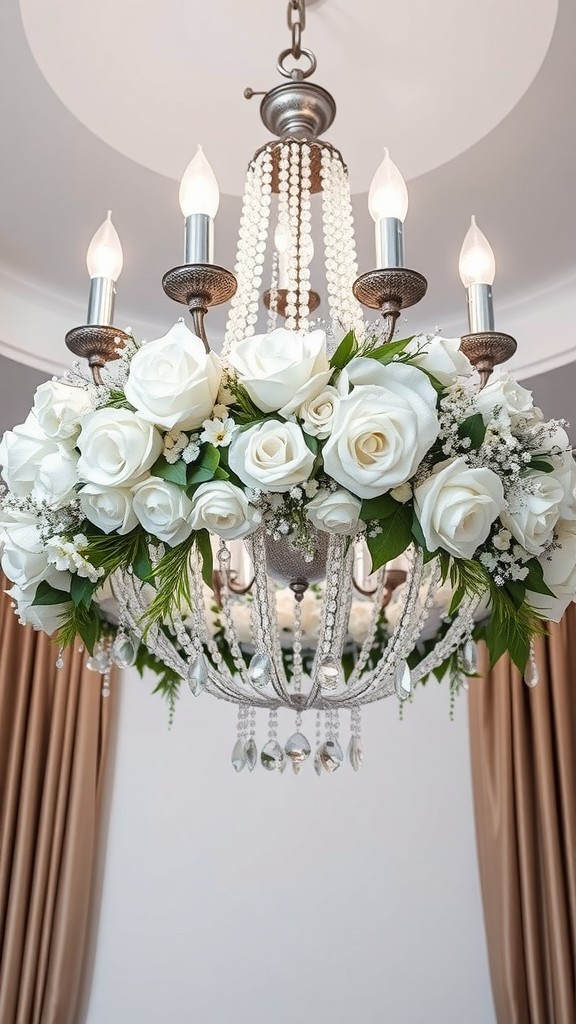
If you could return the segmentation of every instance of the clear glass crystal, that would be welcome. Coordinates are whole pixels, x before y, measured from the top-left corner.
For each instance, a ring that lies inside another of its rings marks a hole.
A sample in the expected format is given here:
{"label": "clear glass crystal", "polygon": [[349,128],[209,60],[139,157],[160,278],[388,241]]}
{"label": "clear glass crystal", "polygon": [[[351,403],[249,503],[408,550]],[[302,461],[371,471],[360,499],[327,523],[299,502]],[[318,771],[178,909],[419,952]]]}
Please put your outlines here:
{"label": "clear glass crystal", "polygon": [[237,773],[244,769],[248,761],[246,747],[242,739],[238,738],[235,743],[232,751],[231,760],[232,765]]}
{"label": "clear glass crystal", "polygon": [[343,762],[344,756],[339,743],[336,739],[327,739],[322,745],[319,752],[319,757],[323,768],[327,771],[331,773],[337,770]]}
{"label": "clear glass crystal", "polygon": [[252,772],[257,764],[257,759],[258,755],[256,743],[253,737],[250,737],[247,742],[245,747],[246,757],[246,761],[249,771]]}
{"label": "clear glass crystal", "polygon": [[468,675],[474,675],[477,671],[477,651],[476,644],[472,637],[468,637],[461,649],[461,663],[463,671]]}
{"label": "clear glass crystal", "polygon": [[326,691],[331,691],[337,689],[343,682],[344,676],[341,664],[335,659],[333,655],[326,655],[319,661],[317,677],[321,688]]}
{"label": "clear glass crystal", "polygon": [[409,667],[405,660],[401,660],[396,667],[395,672],[395,687],[396,693],[400,700],[404,700],[409,697],[412,689],[411,675]]}
{"label": "clear glass crystal", "polygon": [[261,754],[261,762],[264,768],[270,771],[277,770],[284,771],[286,760],[283,749],[276,740],[269,740],[262,749]]}
{"label": "clear glass crystal", "polygon": [[363,750],[362,743],[359,737],[354,734],[350,739],[347,753],[349,762],[356,773],[361,768],[363,757]]}
{"label": "clear glass crystal", "polygon": [[291,760],[293,764],[304,762],[310,756],[311,750],[310,744],[306,737],[301,732],[296,732],[288,739],[285,745],[285,753]]}
{"label": "clear glass crystal", "polygon": [[252,685],[257,689],[264,689],[270,681],[272,667],[270,658],[268,654],[261,652],[253,655],[248,666],[248,677]]}
{"label": "clear glass crystal", "polygon": [[208,681],[208,669],[206,660],[204,654],[199,652],[193,659],[189,666],[187,677],[190,689],[194,696],[198,696],[205,688]]}

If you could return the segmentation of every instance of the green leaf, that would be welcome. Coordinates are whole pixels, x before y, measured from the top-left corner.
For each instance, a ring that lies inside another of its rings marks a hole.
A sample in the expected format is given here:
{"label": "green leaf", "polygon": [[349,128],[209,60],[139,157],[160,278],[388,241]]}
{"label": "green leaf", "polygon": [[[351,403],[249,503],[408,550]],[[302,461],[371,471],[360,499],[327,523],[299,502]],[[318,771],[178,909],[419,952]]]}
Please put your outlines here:
{"label": "green leaf", "polygon": [[319,451],[319,442],[317,438],[309,434],[305,431],[303,431],[303,436],[306,444],[309,449],[314,455],[316,457]]}
{"label": "green leaf", "polygon": [[508,580],[505,585],[505,589],[510,596],[513,603],[516,609],[520,609],[525,599],[526,588],[524,582],[511,580]]}
{"label": "green leaf", "polygon": [[226,481],[230,480],[230,473],[221,467],[223,466],[218,466],[215,471],[213,479],[216,480]]}
{"label": "green leaf", "polygon": [[431,552],[427,547],[426,543],[420,523],[415,513],[414,513],[411,527],[412,535],[416,541],[417,545],[422,549],[424,564],[426,564],[438,555],[437,550]]}
{"label": "green leaf", "polygon": [[89,607],[94,593],[97,588],[100,584],[100,581],[92,582],[87,578],[78,576],[77,574],[72,574],[71,581],[70,596],[75,606],[80,606]]}
{"label": "green leaf", "polygon": [[153,569],[145,536],[141,534],[132,564],[135,575],[143,582],[150,582],[153,578]]}
{"label": "green leaf", "polygon": [[555,596],[545,582],[543,575],[543,565],[535,558],[527,563],[528,575],[523,582],[526,589],[533,592],[553,597]]}
{"label": "green leaf", "polygon": [[383,364],[391,362],[395,355],[401,354],[405,349],[411,340],[413,336],[407,338],[385,344],[366,352],[365,355],[369,358],[375,359]]}
{"label": "green leaf", "polygon": [[198,530],[195,536],[197,548],[202,560],[202,575],[205,583],[211,590],[213,585],[213,556],[210,541],[210,536],[207,530]]}
{"label": "green leaf", "polygon": [[184,489],[187,483],[187,466],[181,458],[174,463],[168,463],[164,456],[160,456],[151,468],[150,473],[154,476],[176,485]]}
{"label": "green leaf", "polygon": [[101,627],[101,621],[96,607],[92,606],[90,610],[86,609],[78,609],[78,612],[82,611],[85,614],[78,614],[76,618],[76,628],[88,652],[92,654],[97,643],[100,637]]}
{"label": "green leaf", "polygon": [[351,330],[345,336],[340,343],[330,360],[330,365],[336,369],[343,369],[358,351],[358,345],[354,334]]}
{"label": "green leaf", "polygon": [[458,432],[461,438],[468,437],[471,441],[472,449],[477,450],[480,448],[485,438],[486,428],[483,417],[481,413],[476,413],[466,418],[460,425]]}
{"label": "green leaf", "polygon": [[380,520],[385,519],[392,515],[401,505],[388,493],[375,498],[365,499],[362,503],[360,516],[364,522],[369,522],[373,520]]}
{"label": "green leaf", "polygon": [[64,591],[59,590],[53,587],[43,579],[38,585],[34,598],[32,602],[32,606],[37,606],[56,605],[70,602],[70,594]]}
{"label": "green leaf", "polygon": [[539,472],[548,473],[553,472],[554,466],[550,463],[543,459],[537,458],[533,458],[529,464],[528,469]]}
{"label": "green leaf", "polygon": [[204,447],[201,457],[193,464],[188,467],[187,476],[187,488],[193,487],[201,483],[207,482],[213,480],[220,461],[220,452],[213,444],[207,443]]}
{"label": "green leaf", "polygon": [[412,540],[411,528],[412,524],[412,511],[405,506],[397,504],[397,510],[387,518],[381,521],[382,532],[372,537],[367,537],[366,541],[372,560],[372,571],[375,571],[387,562],[402,554],[410,544]]}
{"label": "green leaf", "polygon": [[486,627],[485,638],[490,657],[490,667],[492,668],[504,653],[505,654],[508,650],[509,643],[507,633],[501,628],[496,615],[492,614],[487,622]]}

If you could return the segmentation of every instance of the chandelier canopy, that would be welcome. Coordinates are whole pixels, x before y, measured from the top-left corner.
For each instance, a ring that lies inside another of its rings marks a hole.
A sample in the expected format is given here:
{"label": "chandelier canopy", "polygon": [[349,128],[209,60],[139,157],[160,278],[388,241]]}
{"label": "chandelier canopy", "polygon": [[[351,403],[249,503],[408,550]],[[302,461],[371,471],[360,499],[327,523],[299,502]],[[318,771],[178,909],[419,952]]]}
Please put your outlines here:
{"label": "chandelier canopy", "polygon": [[[529,393],[505,374],[489,383],[493,368],[514,353],[516,341],[495,329],[492,294],[495,266],[492,249],[473,219],[460,253],[460,273],[467,292],[469,333],[459,340],[429,335],[395,339],[398,314],[424,297],[428,285],[423,275],[404,266],[403,222],[408,208],[407,187],[387,151],[370,187],[369,208],[375,223],[376,268],[358,276],[348,173],[341,154],[324,139],[337,111],[331,93],[310,81],[317,59],[302,43],[304,0],[289,0],[290,45],[278,58],[282,83],[263,95],[259,113],[274,138],[259,149],[248,165],[234,274],[214,263],[213,225],[220,200],[216,178],[200,147],[183,176],[179,194],[185,225],[185,262],[164,274],[163,290],[192,313],[193,334],[180,319],[163,338],[141,343],[113,325],[115,283],[123,267],[120,242],[109,213],[87,250],[91,283],[87,323],[68,332],[68,348],[88,360],[93,379],[78,364],[62,378],[39,386],[27,421],[5,434],[0,451],[6,488],[1,507],[2,564],[20,620],[55,635],[62,649],[80,634],[107,693],[109,664],[151,666],[172,707],[183,679],[195,694],[208,693],[239,705],[238,732],[231,759],[236,771],[257,764],[256,711],[265,708],[270,722],[259,760],[266,769],[300,768],[313,749],[303,730],[303,714],[316,712],[316,770],[332,772],[345,760],[339,737],[341,711],[352,713],[348,759],[355,770],[361,765],[360,708],[395,693],[402,702],[432,673],[447,674],[454,692],[476,671],[475,638],[485,638],[493,662],[507,650],[531,686],[538,680],[531,643],[546,618],[558,619],[576,592],[576,469],[562,421],[545,422]],[[211,351],[204,324],[208,309],[226,301],[231,307],[221,355]],[[322,227],[325,275],[320,294],[312,288],[312,258],[320,237]],[[284,744],[278,741],[278,710],[294,712],[296,729]],[[366,323],[363,306],[380,313],[377,322]],[[328,315],[311,319],[322,299]],[[265,330],[257,329],[265,303]]]}

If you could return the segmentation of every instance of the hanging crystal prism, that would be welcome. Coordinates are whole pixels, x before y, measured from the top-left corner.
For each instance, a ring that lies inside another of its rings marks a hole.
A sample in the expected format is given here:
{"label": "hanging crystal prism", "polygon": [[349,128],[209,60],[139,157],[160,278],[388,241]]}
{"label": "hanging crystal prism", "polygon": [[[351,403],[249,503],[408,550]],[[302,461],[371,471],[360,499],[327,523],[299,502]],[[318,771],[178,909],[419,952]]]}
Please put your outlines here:
{"label": "hanging crystal prism", "polygon": [[231,758],[231,762],[234,768],[237,773],[244,769],[248,760],[246,747],[242,739],[239,737],[236,741],[233,748]]}
{"label": "hanging crystal prism", "polygon": [[205,688],[208,681],[208,669],[205,656],[202,652],[198,652],[192,660],[188,669],[188,681],[190,689],[194,696],[198,696]]}
{"label": "hanging crystal prism", "polygon": [[401,660],[396,667],[394,677],[396,693],[400,700],[404,701],[409,697],[412,689],[411,675],[409,667],[405,660]]}
{"label": "hanging crystal prism", "polygon": [[536,661],[534,644],[532,642],[529,657],[524,674],[524,682],[530,689],[535,687],[539,684],[540,676],[538,666]]}
{"label": "hanging crystal prism", "polygon": [[472,637],[468,637],[463,645],[461,649],[461,657],[460,657],[462,669],[467,675],[475,675],[477,671],[477,651],[476,644]]}

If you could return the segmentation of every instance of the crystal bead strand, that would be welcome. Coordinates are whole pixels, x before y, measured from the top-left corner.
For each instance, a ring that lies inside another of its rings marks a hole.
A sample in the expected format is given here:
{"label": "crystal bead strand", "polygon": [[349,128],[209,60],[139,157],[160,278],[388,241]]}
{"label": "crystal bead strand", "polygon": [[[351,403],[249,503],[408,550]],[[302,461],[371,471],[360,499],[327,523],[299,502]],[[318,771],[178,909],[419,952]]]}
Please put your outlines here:
{"label": "crystal bead strand", "polygon": [[[302,623],[301,594],[295,594],[294,605],[293,642],[292,646],[293,658],[293,673],[292,680],[296,697],[301,694],[302,676]],[[298,705],[295,723],[295,732],[287,741],[285,747],[286,756],[290,759],[294,771],[297,775],[303,763],[310,756],[311,748],[307,739],[301,731],[302,725],[302,716],[301,709]]]}
{"label": "crystal bead strand", "polygon": [[378,571],[375,592],[372,599],[372,610],[371,617],[366,636],[362,645],[353,670],[348,682],[351,689],[355,686],[362,674],[369,656],[373,648],[377,629],[381,614],[385,583],[385,567]]}
{"label": "crystal bead strand", "polygon": [[221,539],[217,555],[221,576],[220,593],[222,614],[225,638],[238,675],[244,684],[248,687],[251,681],[246,669],[246,664],[243,657],[231,611],[230,594],[228,586],[228,578],[231,556],[225,540]]}
{"label": "crystal bead strand", "polygon": [[276,708],[271,708],[269,715],[268,739],[261,752],[261,762],[264,768],[270,771],[277,770],[283,772],[286,765],[286,758],[283,749],[277,740],[278,722],[278,712]]}
{"label": "crystal bead strand", "polygon": [[249,772],[253,771],[257,763],[257,757],[258,755],[256,743],[256,709],[252,704],[249,709],[249,733],[246,745],[246,750],[247,764]]}
{"label": "crystal bead strand", "polygon": [[300,144],[300,179],[299,212],[298,271],[298,326],[301,331],[309,328],[309,307],[310,273],[309,265],[312,257],[311,246],[311,206],[310,191],[311,187],[310,148],[308,144],[304,142]]}
{"label": "crystal bead strand", "polygon": [[322,717],[321,712],[319,709],[316,714],[316,746],[314,760],[314,769],[317,775],[320,776],[322,772],[321,752],[322,742]]}
{"label": "crystal bead strand", "polygon": [[363,755],[363,749],[361,739],[361,711],[359,705],[355,705],[351,711],[351,735],[347,753],[348,759],[354,771],[358,771],[362,765]]}
{"label": "crystal bead strand", "polygon": [[256,650],[268,654],[272,665],[272,684],[277,694],[284,702],[288,702],[288,682],[284,666],[277,619],[276,589],[266,570],[266,554],[263,530],[258,530],[246,540],[254,571],[254,581],[252,589],[253,600],[251,608],[252,628]]}
{"label": "crystal bead strand", "polygon": [[465,637],[470,634],[474,626],[474,614],[481,598],[473,594],[464,598],[453,621],[444,637],[440,640],[436,646],[415,668],[412,673],[414,682],[417,682],[424,678],[450,656],[461,644]]}
{"label": "crystal bead strand", "polygon": [[253,333],[257,321],[259,296],[262,278],[271,205],[272,179],[272,159],[269,151],[265,150],[256,157],[247,172],[235,269],[238,285],[236,293],[231,302],[222,355],[226,358],[234,343]]}
{"label": "crystal bead strand", "polygon": [[237,773],[243,770],[247,763],[246,740],[246,731],[248,708],[239,705],[238,709],[237,738],[232,750],[231,759],[232,766]]}
{"label": "crystal bead strand", "polygon": [[296,330],[298,323],[298,280],[300,217],[299,213],[300,175],[300,148],[298,142],[291,142],[289,149],[289,181],[288,198],[289,220],[289,233],[290,241],[287,253],[288,258],[287,262],[288,288],[286,299],[286,329]]}
{"label": "crystal bead strand", "polygon": [[353,284],[358,276],[358,272],[352,203],[347,172],[340,159],[334,155],[333,160],[333,167],[335,202],[335,216],[341,232],[341,243],[336,248],[335,254],[340,295],[341,321],[345,329],[353,329],[360,340],[365,335],[365,325],[362,307],[353,294]]}
{"label": "crystal bead strand", "polygon": [[340,639],[335,634],[340,588],[341,571],[351,571],[351,563],[353,556],[353,546],[349,544],[349,552],[345,555],[345,541],[340,535],[330,535],[328,547],[326,569],[326,581],[321,610],[317,648],[312,670],[313,685],[324,690],[336,689],[343,680],[342,666],[337,655],[338,648],[341,652]]}
{"label": "crystal bead strand", "polygon": [[269,295],[269,306],[267,322],[267,333],[270,333],[276,329],[278,317],[278,286],[279,264],[279,258],[278,253],[274,250],[272,260],[271,285]]}
{"label": "crystal bead strand", "polygon": [[524,682],[529,688],[533,688],[538,685],[540,677],[538,667],[536,660],[535,647],[533,640],[530,645],[530,650],[529,657],[524,674]]}

